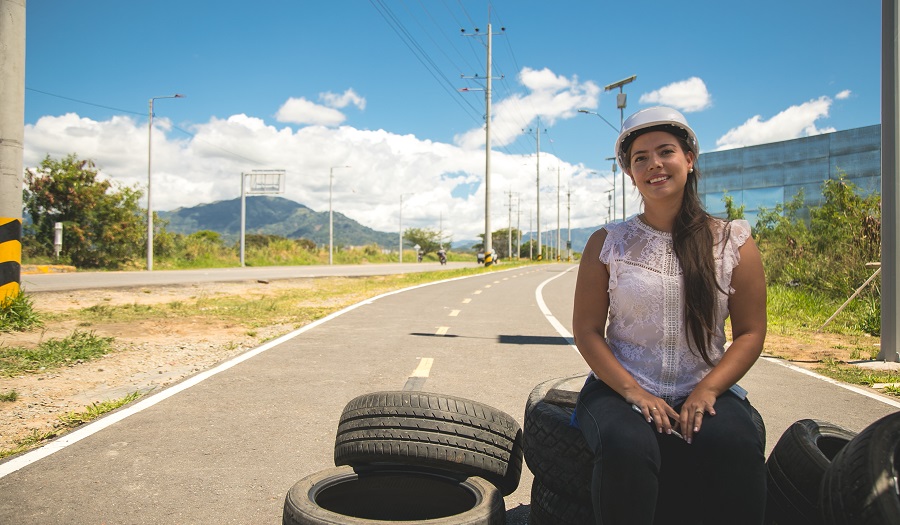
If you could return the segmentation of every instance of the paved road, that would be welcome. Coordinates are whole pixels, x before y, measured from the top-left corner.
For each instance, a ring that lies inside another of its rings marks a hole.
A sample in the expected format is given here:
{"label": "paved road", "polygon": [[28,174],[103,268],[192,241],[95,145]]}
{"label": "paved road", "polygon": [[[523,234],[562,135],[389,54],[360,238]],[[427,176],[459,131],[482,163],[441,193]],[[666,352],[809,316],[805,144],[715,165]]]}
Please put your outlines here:
{"label": "paved road", "polygon": [[[127,409],[111,415],[35,452],[0,464],[0,523],[33,524],[113,523],[140,524],[195,523],[280,524],[284,494],[300,478],[332,466],[334,435],[342,408],[350,399],[368,392],[403,389],[424,358],[434,359],[425,378],[414,379],[417,389],[479,400],[509,413],[521,423],[529,390],[544,380],[587,372],[584,363],[565,337],[569,330],[576,268],[567,264],[549,264],[491,272],[390,294],[368,301],[244,355],[244,360],[184,382]],[[857,431],[900,406],[887,398],[869,397],[763,359],[743,382],[769,429],[769,449],[791,422],[808,417],[825,419]],[[525,468],[519,488],[505,500],[509,525],[526,524],[532,475]]]}
{"label": "paved road", "polygon": [[[36,274],[26,274],[21,276],[21,285],[24,291],[31,293],[99,288],[175,285],[203,282],[217,282],[255,280],[263,279],[268,280],[314,277],[343,276],[364,276],[422,272],[458,268],[477,267],[478,263],[474,262],[449,262],[443,267],[438,262],[343,265],[283,266],[182,270],[91,272]],[[502,264],[496,267],[502,268]]]}

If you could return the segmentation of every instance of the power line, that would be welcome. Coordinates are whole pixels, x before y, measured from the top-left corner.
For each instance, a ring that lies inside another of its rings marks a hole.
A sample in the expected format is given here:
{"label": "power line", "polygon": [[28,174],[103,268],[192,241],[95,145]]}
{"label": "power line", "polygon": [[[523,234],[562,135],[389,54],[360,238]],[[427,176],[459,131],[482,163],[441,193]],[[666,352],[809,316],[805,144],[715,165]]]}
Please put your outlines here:
{"label": "power line", "polygon": [[480,113],[473,105],[452,88],[453,84],[440,70],[438,66],[404,26],[402,22],[397,18],[383,0],[369,0],[373,6],[408,48],[439,84],[463,110],[468,112],[463,104],[465,101],[473,113],[468,113],[476,122]]}
{"label": "power line", "polygon": [[64,96],[44,91],[26,87],[25,90],[35,92],[50,96],[67,100],[83,104],[124,113],[144,116],[146,114],[118,108],[98,104]]}
{"label": "power line", "polygon": [[[111,110],[118,112],[142,116],[147,116],[147,114],[142,112],[137,112],[94,103],[36,89],[27,87],[26,90],[43,94],[49,96],[79,103],[95,107]],[[235,157],[259,165],[264,164],[252,159],[250,159],[234,152],[221,147],[199,138],[194,134],[175,125],[172,125],[173,128],[189,136],[194,140],[208,145]]]}

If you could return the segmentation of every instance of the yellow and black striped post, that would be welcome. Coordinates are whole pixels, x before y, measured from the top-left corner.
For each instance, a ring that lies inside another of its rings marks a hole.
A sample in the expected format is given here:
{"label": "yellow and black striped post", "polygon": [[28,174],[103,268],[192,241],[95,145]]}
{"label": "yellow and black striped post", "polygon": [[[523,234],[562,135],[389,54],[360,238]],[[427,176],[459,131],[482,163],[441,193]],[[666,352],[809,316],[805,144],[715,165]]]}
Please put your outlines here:
{"label": "yellow and black striped post", "polygon": [[21,251],[22,220],[18,218],[8,218],[0,217],[0,303],[9,297],[14,297],[18,295],[20,290],[21,266]]}

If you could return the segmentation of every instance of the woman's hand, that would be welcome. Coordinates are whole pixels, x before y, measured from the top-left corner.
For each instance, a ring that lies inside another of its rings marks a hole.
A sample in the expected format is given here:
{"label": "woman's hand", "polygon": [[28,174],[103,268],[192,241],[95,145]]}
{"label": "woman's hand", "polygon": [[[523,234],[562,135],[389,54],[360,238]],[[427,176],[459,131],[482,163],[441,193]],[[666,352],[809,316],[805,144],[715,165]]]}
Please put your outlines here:
{"label": "woman's hand", "polygon": [[667,403],[661,398],[654,396],[648,392],[643,392],[642,394],[626,400],[636,407],[648,422],[656,426],[657,432],[661,433],[672,434],[673,430],[672,420],[678,421],[679,414]]}
{"label": "woman's hand", "polygon": [[694,434],[699,432],[702,426],[704,416],[707,414],[710,416],[715,416],[715,412],[714,405],[716,400],[716,396],[714,392],[703,389],[695,389],[689,396],[682,406],[680,414],[677,418],[679,422],[679,426],[686,442],[691,444]]}

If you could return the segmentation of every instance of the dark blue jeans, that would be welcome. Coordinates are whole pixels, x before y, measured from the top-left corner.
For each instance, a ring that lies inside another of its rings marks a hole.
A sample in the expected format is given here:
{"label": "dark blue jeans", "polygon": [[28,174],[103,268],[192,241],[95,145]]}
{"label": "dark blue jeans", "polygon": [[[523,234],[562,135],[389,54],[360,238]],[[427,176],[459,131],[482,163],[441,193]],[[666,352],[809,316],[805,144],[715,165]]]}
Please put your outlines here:
{"label": "dark blue jeans", "polygon": [[751,416],[749,400],[741,399],[729,391],[719,397],[715,404],[716,416],[705,415],[701,431],[695,434],[691,445],[673,435],[662,434],[617,393],[603,382],[592,378],[583,387],[576,408],[578,423],[594,455],[592,494],[595,518],[598,525],[621,525],[699,523],[714,525],[762,524],[765,512],[766,486],[764,445]]}

